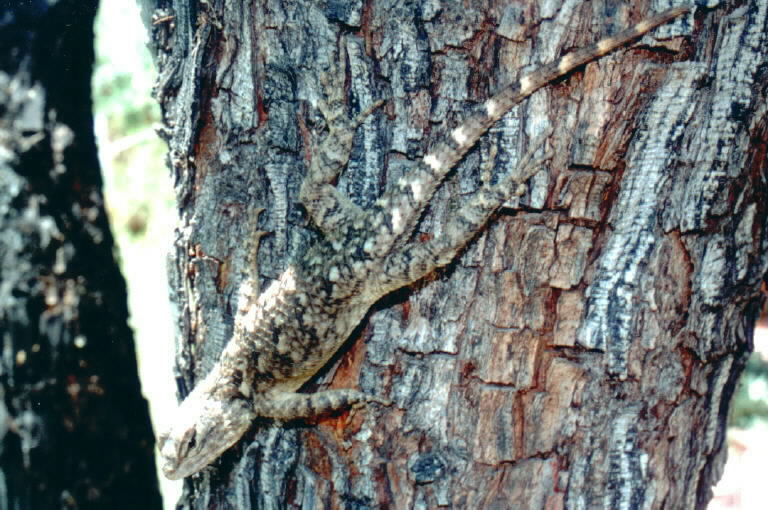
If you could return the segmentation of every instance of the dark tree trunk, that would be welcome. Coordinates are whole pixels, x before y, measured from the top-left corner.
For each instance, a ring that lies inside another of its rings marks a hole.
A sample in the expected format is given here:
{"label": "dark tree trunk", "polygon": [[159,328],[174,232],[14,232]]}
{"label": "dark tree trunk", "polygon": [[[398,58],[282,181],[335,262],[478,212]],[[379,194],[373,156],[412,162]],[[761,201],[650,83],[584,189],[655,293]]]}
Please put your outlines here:
{"label": "dark tree trunk", "polygon": [[[290,426],[262,422],[208,469],[188,480],[180,508],[705,508],[724,461],[724,433],[731,395],[748,353],[766,267],[766,87],[768,80],[768,0],[750,0],[701,9],[543,89],[511,112],[470,152],[435,198],[413,242],[437,233],[463,197],[477,188],[480,171],[508,172],[537,133],[551,131],[547,142],[555,154],[518,204],[508,204],[449,268],[381,300],[334,363],[310,386],[357,387],[394,400],[394,408],[372,408]],[[602,38],[669,6],[668,2],[563,2],[305,1],[256,0],[251,2],[143,0],[160,71],[157,96],[163,108],[180,211],[171,279],[180,311],[179,382],[182,396],[213,367],[231,331],[236,291],[255,249],[263,285],[278,276],[315,235],[296,199],[314,145],[327,128],[314,105],[326,87],[320,77],[332,69],[354,112],[383,97],[388,105],[358,131],[353,156],[338,186],[363,208],[394,182],[473,105],[529,69]],[[258,230],[272,232],[258,243]]]}
{"label": "dark tree trunk", "polygon": [[0,333],[3,342],[0,357],[0,438],[0,509],[157,509],[161,507],[153,458],[154,441],[146,403],[141,395],[132,335],[127,325],[126,288],[114,257],[114,245],[104,209],[91,110],[90,84],[93,61],[93,22],[97,1],[62,0],[55,2],[3,1],[0,5]]}

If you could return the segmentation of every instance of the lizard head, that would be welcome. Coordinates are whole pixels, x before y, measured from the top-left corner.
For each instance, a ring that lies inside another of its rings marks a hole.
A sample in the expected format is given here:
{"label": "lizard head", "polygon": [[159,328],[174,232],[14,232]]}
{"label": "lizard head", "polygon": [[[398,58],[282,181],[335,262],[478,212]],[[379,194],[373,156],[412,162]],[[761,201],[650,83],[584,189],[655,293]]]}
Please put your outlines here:
{"label": "lizard head", "polygon": [[173,425],[158,436],[158,445],[163,472],[168,479],[178,479],[189,476],[199,471],[212,462],[237,441],[249,427],[254,417],[252,409],[246,400],[229,395],[223,397],[212,391],[215,385],[212,380],[206,379],[182,402],[173,418]]}

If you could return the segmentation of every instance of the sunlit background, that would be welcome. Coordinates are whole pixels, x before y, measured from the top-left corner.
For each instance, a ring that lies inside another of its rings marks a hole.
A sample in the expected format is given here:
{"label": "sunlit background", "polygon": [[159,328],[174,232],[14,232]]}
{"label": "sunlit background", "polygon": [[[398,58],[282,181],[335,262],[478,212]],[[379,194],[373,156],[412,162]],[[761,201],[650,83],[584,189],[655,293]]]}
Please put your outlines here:
{"label": "sunlit background", "polygon": [[[168,170],[165,165],[165,147],[153,130],[160,120],[158,108],[151,96],[155,73],[146,45],[146,31],[141,23],[137,6],[130,1],[102,1],[97,23],[97,67],[93,77],[96,130],[105,182],[105,193],[113,231],[118,242],[122,270],[128,284],[131,322],[136,338],[140,373],[144,395],[148,399],[156,432],[159,424],[168,422],[176,404],[173,368],[175,348],[171,306],[168,301],[166,264],[175,217],[175,208]],[[767,507],[763,498],[768,449],[768,335],[765,329],[759,329],[755,340],[756,352],[751,359],[736,398],[729,431],[729,461],[708,510],[761,510]],[[180,494],[180,482],[169,482],[159,474],[166,509],[172,510]]]}
{"label": "sunlit background", "polygon": [[[177,403],[173,369],[175,349],[172,316],[167,283],[166,265],[175,218],[175,207],[169,173],[165,164],[166,146],[156,135],[155,128],[160,120],[159,107],[150,94],[156,73],[146,46],[146,31],[140,20],[138,8],[133,1],[116,1],[102,0],[96,23],[97,64],[93,79],[95,125],[104,180],[107,209],[118,246],[122,272],[127,282],[131,323],[135,336],[140,375],[144,396],[148,399],[154,428],[157,436],[158,425],[169,421]],[[168,480],[158,472],[165,509],[173,509],[181,493],[181,482]]]}

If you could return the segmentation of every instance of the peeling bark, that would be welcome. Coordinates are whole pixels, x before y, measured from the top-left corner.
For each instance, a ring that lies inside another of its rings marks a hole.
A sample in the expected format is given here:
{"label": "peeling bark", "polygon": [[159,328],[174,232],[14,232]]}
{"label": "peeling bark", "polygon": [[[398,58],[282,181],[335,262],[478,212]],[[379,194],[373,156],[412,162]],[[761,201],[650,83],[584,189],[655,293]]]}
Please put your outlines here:
{"label": "peeling bark", "polygon": [[[766,76],[768,1],[754,0],[742,5],[731,1],[662,27],[638,43],[587,66],[535,94],[511,112],[471,151],[438,193],[416,236],[437,235],[459,200],[478,186],[481,171],[500,176],[514,168],[527,141],[548,130],[555,156],[529,184],[528,194],[502,211],[450,267],[379,302],[349,342],[349,348],[309,387],[355,387],[393,399],[394,409],[364,409],[308,423],[261,423],[209,469],[187,481],[181,508],[435,508],[705,508],[724,461],[724,431],[731,395],[748,353],[766,267]],[[315,106],[322,95],[320,74],[343,62],[341,80],[355,112],[383,97],[387,114],[359,129],[351,161],[338,186],[363,208],[400,177],[467,109],[527,69],[597,40],[668,6],[665,2],[622,4],[615,2],[471,2],[310,1],[196,2],[144,0],[160,72],[157,94],[163,108],[180,212],[171,270],[180,310],[179,383],[182,396],[213,366],[231,330],[234,294],[260,230],[273,232],[262,239],[257,261],[264,283],[274,279],[315,236],[295,198],[315,142],[326,128]]]}

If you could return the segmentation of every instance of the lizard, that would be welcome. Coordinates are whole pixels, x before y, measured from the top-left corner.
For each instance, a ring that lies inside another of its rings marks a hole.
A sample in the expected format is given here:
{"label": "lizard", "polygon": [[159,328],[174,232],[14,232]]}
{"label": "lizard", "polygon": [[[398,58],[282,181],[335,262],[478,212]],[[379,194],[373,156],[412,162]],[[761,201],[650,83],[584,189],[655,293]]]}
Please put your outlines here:
{"label": "lizard", "polygon": [[383,103],[377,102],[352,119],[319,105],[330,131],[314,153],[299,192],[299,199],[322,236],[257,297],[258,277],[252,276],[240,283],[233,332],[215,366],[180,404],[172,425],[157,437],[164,476],[172,480],[190,476],[205,468],[241,438],[257,417],[281,420],[303,419],[370,403],[390,405],[389,400],[352,389],[331,389],[308,394],[297,391],[328,362],[360,323],[371,306],[388,293],[415,282],[452,261],[504,203],[521,192],[522,185],[539,169],[530,152],[524,156],[516,169],[493,185],[487,178],[447,222],[442,234],[422,242],[409,240],[431,198],[453,167],[506,112],[537,90],[577,68],[635,40],[655,28],[691,10],[694,6],[680,6],[658,13],[616,35],[570,53],[526,74],[481,104],[442,141],[434,146],[412,169],[365,211],[345,197],[333,184],[349,161],[355,129]]}

